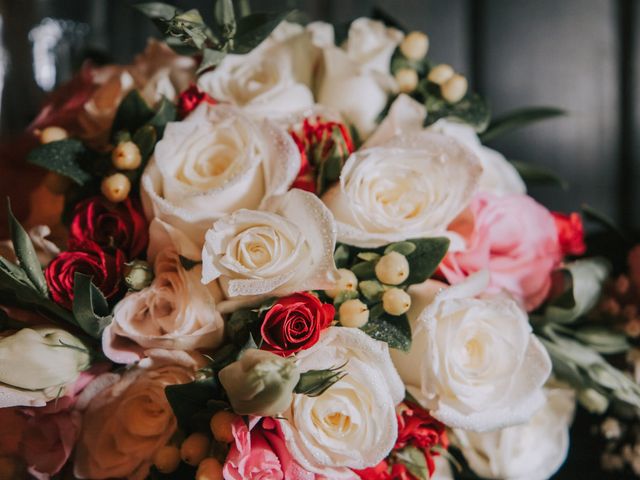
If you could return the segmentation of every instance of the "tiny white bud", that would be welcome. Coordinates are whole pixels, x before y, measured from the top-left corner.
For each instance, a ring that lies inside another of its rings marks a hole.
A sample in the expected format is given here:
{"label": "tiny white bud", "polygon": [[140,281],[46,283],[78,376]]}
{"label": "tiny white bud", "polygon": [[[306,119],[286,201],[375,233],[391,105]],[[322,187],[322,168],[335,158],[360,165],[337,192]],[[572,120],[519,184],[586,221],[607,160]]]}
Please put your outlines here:
{"label": "tiny white bud", "polygon": [[466,95],[468,88],[468,83],[466,78],[459,74],[455,74],[441,86],[441,92],[444,99],[450,103],[458,103]]}
{"label": "tiny white bud", "polygon": [[400,284],[408,278],[409,272],[409,264],[407,258],[398,252],[393,251],[380,258],[375,267],[375,274],[379,281],[385,284],[392,285],[396,285]]}
{"label": "tiny white bud", "polygon": [[409,93],[415,90],[418,84],[418,76],[416,71],[412,69],[408,68],[403,68],[396,71],[395,76],[396,81],[398,85],[398,88],[401,93]]}
{"label": "tiny white bud", "polygon": [[436,84],[441,85],[451,78],[455,73],[454,69],[450,65],[446,64],[440,64],[433,67],[429,72],[427,79],[431,82]]}
{"label": "tiny white bud", "polygon": [[369,319],[369,311],[366,305],[358,299],[350,299],[341,304],[339,311],[340,322],[344,327],[359,328],[365,325]]}
{"label": "tiny white bud", "polygon": [[344,268],[338,269],[339,277],[335,284],[334,288],[325,291],[326,295],[331,298],[335,298],[340,292],[345,291],[355,291],[358,286],[358,280],[355,274],[351,270]]}
{"label": "tiny white bud", "polygon": [[384,311],[391,315],[398,316],[407,312],[411,305],[411,298],[407,292],[399,288],[391,288],[384,293],[382,299]]}
{"label": "tiny white bud", "polygon": [[106,198],[110,201],[116,203],[124,201],[128,196],[131,189],[131,183],[128,177],[121,173],[116,173],[104,178],[101,184],[101,191]]}
{"label": "tiny white bud", "polygon": [[423,59],[427,54],[429,47],[429,39],[427,35],[419,31],[412,31],[404,38],[400,45],[400,51],[408,59],[417,61]]}
{"label": "tiny white bud", "polygon": [[141,155],[138,147],[133,141],[125,141],[127,142],[122,142],[117,145],[112,152],[112,162],[115,167],[120,170],[136,170],[141,164]]}
{"label": "tiny white bud", "polygon": [[57,141],[63,140],[69,138],[68,132],[63,128],[55,126],[51,126],[45,128],[40,132],[39,137],[41,143],[44,144]]}

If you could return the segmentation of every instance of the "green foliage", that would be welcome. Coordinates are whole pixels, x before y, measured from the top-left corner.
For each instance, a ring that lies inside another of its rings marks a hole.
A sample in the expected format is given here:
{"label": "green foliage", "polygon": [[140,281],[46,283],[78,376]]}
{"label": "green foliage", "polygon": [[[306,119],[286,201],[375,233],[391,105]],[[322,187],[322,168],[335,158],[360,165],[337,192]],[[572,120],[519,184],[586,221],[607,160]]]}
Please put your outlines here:
{"label": "green foliage", "polygon": [[541,166],[526,162],[513,160],[509,161],[515,168],[524,181],[529,185],[547,185],[558,186],[563,189],[568,189],[568,183],[552,171]]}
{"label": "green foliage", "polygon": [[424,102],[428,113],[425,122],[425,126],[433,124],[438,120],[444,118],[463,122],[473,127],[476,132],[483,132],[489,124],[491,113],[490,108],[484,97],[474,93],[467,94],[463,99],[456,103],[452,104],[444,100],[439,93],[435,95],[432,91],[428,93]]}
{"label": "green foliage", "polygon": [[411,328],[408,319],[406,315],[392,316],[384,311],[381,304],[377,302],[370,310],[369,320],[361,329],[374,339],[386,342],[390,347],[404,351],[409,351],[411,344]]}
{"label": "green foliage", "polygon": [[29,152],[27,159],[29,163],[33,164],[64,176],[81,186],[85,184],[91,179],[91,175],[83,166],[83,159],[88,152],[80,140],[74,139],[65,139],[40,145]]}
{"label": "green foliage", "polygon": [[401,463],[405,465],[409,471],[415,478],[422,479],[429,479],[429,472],[424,453],[418,448],[414,446],[408,446],[396,452],[395,453],[396,459]]}
{"label": "green foliage", "polygon": [[341,369],[347,364],[328,369],[316,370],[311,370],[301,373],[300,378],[293,391],[298,394],[303,394],[312,397],[320,396],[333,385],[339,381],[348,374]]}
{"label": "green foliage", "polygon": [[204,419],[210,418],[214,413],[224,408],[227,404],[223,402],[224,394],[223,390],[215,376],[207,378],[188,383],[179,385],[170,385],[165,388],[165,394],[170,404],[178,422],[179,427],[186,432],[189,432],[209,429],[209,422]]}
{"label": "green foliage", "polygon": [[73,315],[78,326],[93,338],[99,339],[104,329],[111,323],[112,317],[108,303],[101,291],[93,284],[90,277],[76,271],[74,279]]}
{"label": "green foliage", "polygon": [[133,134],[136,130],[154,117],[155,113],[153,109],[148,106],[146,102],[142,97],[139,91],[132,89],[125,97],[120,104],[113,121],[111,133],[112,138],[115,138],[120,132],[125,131]]}
{"label": "green foliage", "polygon": [[529,107],[512,111],[499,117],[494,119],[488,127],[480,136],[482,143],[486,142],[510,132],[516,129],[549,119],[555,118],[566,115],[565,111],[561,109],[553,107]]}

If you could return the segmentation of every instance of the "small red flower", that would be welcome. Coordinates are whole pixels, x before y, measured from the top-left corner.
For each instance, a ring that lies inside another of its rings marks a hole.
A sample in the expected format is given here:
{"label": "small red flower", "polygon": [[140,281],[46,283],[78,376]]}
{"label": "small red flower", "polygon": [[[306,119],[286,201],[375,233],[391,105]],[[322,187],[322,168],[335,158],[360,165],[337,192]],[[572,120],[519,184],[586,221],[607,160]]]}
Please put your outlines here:
{"label": "small red flower", "polygon": [[[315,193],[323,193],[317,189],[324,184],[324,179],[316,179],[319,168],[322,164],[336,157],[341,166],[355,149],[349,130],[344,124],[332,121],[325,121],[318,117],[305,118],[301,127],[290,132],[301,154],[301,164],[298,176],[293,184],[293,188],[298,188]],[[329,180],[337,180],[337,178],[329,178]]]}
{"label": "small red flower", "polygon": [[553,217],[557,228],[559,241],[562,251],[564,255],[571,255],[575,256],[584,254],[586,250],[586,246],[584,240],[584,229],[581,217],[578,213],[574,212],[568,215],[558,212],[552,212]]}
{"label": "small red flower", "polygon": [[203,102],[213,105],[217,104],[216,100],[206,93],[198,88],[197,85],[193,84],[186,90],[180,94],[177,102],[178,110],[178,116],[181,120],[184,118]]}
{"label": "small red flower", "polygon": [[86,242],[80,249],[67,251],[61,253],[49,263],[45,270],[45,276],[49,289],[51,297],[56,303],[67,309],[72,310],[74,292],[74,278],[76,271],[91,276],[93,282],[108,300],[120,292],[121,281],[125,259],[122,251],[116,249],[113,255],[107,253],[94,242]]}
{"label": "small red flower", "polygon": [[300,292],[280,299],[267,311],[261,326],[261,335],[264,341],[262,348],[283,356],[287,356],[312,346],[318,341],[321,331],[329,327],[334,318],[335,310],[333,305],[323,303],[315,296],[306,292]]}
{"label": "small red flower", "polygon": [[145,218],[138,203],[128,198],[123,202],[116,204],[110,202],[102,196],[96,196],[83,201],[76,206],[70,228],[69,244],[72,250],[88,242],[94,242],[102,248],[110,251],[114,249],[121,250],[127,254],[128,258],[135,258],[146,249],[148,242],[148,226]]}

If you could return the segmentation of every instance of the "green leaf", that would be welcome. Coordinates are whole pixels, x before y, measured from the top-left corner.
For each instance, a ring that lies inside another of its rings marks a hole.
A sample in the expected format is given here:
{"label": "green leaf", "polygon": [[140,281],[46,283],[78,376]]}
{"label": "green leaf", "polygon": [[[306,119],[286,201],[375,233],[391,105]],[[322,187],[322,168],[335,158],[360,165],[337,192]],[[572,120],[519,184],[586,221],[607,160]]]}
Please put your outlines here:
{"label": "green leaf", "polygon": [[404,351],[409,351],[411,344],[411,328],[408,319],[406,315],[396,316],[392,316],[383,311],[381,305],[378,304],[370,310],[370,314],[369,321],[361,329],[374,339],[386,342],[390,347]]}
{"label": "green leaf", "polygon": [[166,124],[173,121],[177,118],[177,109],[174,103],[173,103],[163,96],[159,106],[154,116],[149,120],[148,124],[156,129],[157,138],[162,138]]}
{"label": "green leaf", "polygon": [[415,244],[409,241],[404,241],[402,242],[398,242],[390,244],[384,249],[384,255],[392,252],[397,252],[405,256],[412,254],[417,248]]}
{"label": "green leaf", "polygon": [[526,162],[511,160],[510,161],[524,181],[529,185],[553,185],[558,186],[564,190],[568,189],[569,185],[566,181],[550,170],[544,167]]}
{"label": "green leaf", "polygon": [[406,466],[409,471],[415,478],[429,480],[429,471],[427,466],[425,454],[419,449],[413,446],[408,446],[400,450],[395,453],[398,461]]}
{"label": "green leaf", "polygon": [[409,275],[405,283],[408,284],[414,284],[421,283],[431,277],[448,251],[450,240],[444,237],[435,237],[433,238],[411,239],[407,241],[415,245],[415,250],[406,256],[409,263],[410,269]]}
{"label": "green leaf", "polygon": [[233,38],[236,32],[236,22],[234,9],[232,0],[217,0],[215,4],[214,13],[215,19],[220,28],[222,35],[225,39]]}
{"label": "green leaf", "polygon": [[28,162],[67,177],[77,184],[82,186],[91,179],[91,175],[81,167],[80,159],[88,152],[82,142],[76,139],[66,139],[41,145],[30,151],[27,158]]}
{"label": "green leaf", "polygon": [[255,332],[259,323],[259,314],[251,309],[241,309],[233,312],[226,324],[225,331],[230,340],[237,346],[241,346],[245,344],[253,332]]}
{"label": "green leaf", "polygon": [[181,265],[184,269],[188,271],[192,269],[196,266],[202,264],[202,260],[193,260],[188,258],[181,255],[179,255],[179,260]]}
{"label": "green leaf", "polygon": [[210,377],[205,379],[179,385],[170,385],[165,388],[165,394],[177,419],[180,428],[188,432],[193,429],[192,417],[199,412],[203,410],[207,410],[209,400],[219,399],[223,399],[223,392],[216,378]]}
{"label": "green leaf", "polygon": [[363,280],[375,278],[375,263],[368,261],[364,261],[355,264],[351,268],[351,270],[356,276],[359,280]]}
{"label": "green leaf", "polygon": [[286,11],[279,13],[257,13],[251,14],[240,19],[237,23],[237,32],[234,38],[234,47],[231,52],[240,54],[247,53],[259,45],[263,40],[267,38],[272,31],[289,15],[290,11]]}
{"label": "green leaf", "polygon": [[334,260],[337,268],[346,268],[348,265],[349,255],[350,257],[349,247],[343,244],[339,244],[336,248],[334,255]]}
{"label": "green leaf", "polygon": [[544,317],[547,321],[565,324],[571,323],[587,313],[593,308],[599,299],[603,285],[607,278],[610,270],[608,262],[601,258],[589,258],[577,260],[568,264],[561,269],[565,274],[565,281],[566,285],[564,294],[553,300],[549,303],[544,311]]}
{"label": "green leaf", "polygon": [[7,207],[9,223],[13,246],[21,268],[25,273],[27,277],[36,290],[44,297],[48,297],[48,289],[45,277],[36,252],[29,235],[15,217],[11,209],[10,201],[7,198]]}
{"label": "green leaf", "polygon": [[218,66],[222,60],[226,57],[226,52],[213,49],[209,48],[205,48],[203,51],[202,58],[201,62],[197,70],[197,74],[200,74],[209,69]]}
{"label": "green leaf", "polygon": [[160,2],[150,2],[148,3],[143,3],[134,5],[133,7],[148,17],[154,19],[159,19],[157,18],[168,20],[172,19],[179,11],[175,6]]}
{"label": "green leaf", "polygon": [[446,118],[461,121],[470,125],[478,132],[484,131],[488,126],[491,114],[489,106],[485,99],[477,94],[469,94],[460,101],[454,104],[450,104],[439,96],[428,94],[425,103],[428,114],[425,120],[425,126],[430,125],[442,118]]}
{"label": "green leaf", "polygon": [[156,129],[150,125],[146,125],[139,128],[132,137],[132,141],[138,146],[142,160],[142,164],[143,166],[153,152],[157,140],[156,133]]}
{"label": "green leaf", "polygon": [[579,329],[574,332],[575,338],[581,342],[591,347],[598,352],[605,355],[623,353],[629,350],[630,346],[625,335],[622,333],[613,331],[602,326],[597,326],[586,326]]}
{"label": "green leaf", "polygon": [[149,106],[137,90],[132,90],[122,101],[115,116],[111,131],[111,137],[114,138],[119,132],[124,131],[132,133],[149,121],[154,117],[155,113]]}
{"label": "green leaf", "polygon": [[346,364],[328,369],[316,370],[311,370],[301,373],[300,378],[293,391],[298,394],[303,394],[312,397],[320,396],[333,385],[339,381],[347,375],[342,369]]}
{"label": "green leaf", "polygon": [[377,261],[380,257],[380,254],[375,252],[361,252],[357,254],[357,258],[369,262]]}
{"label": "green leaf", "polygon": [[358,283],[358,288],[362,294],[367,300],[371,302],[376,301],[380,301],[380,297],[381,297],[385,290],[384,286],[380,282],[376,280],[365,280]]}
{"label": "green leaf", "polygon": [[111,323],[112,317],[107,301],[100,290],[93,284],[90,277],[77,271],[74,276],[74,288],[73,313],[77,324],[87,333],[94,338],[100,338],[103,330]]}
{"label": "green leaf", "polygon": [[622,239],[626,241],[630,241],[629,235],[618,226],[615,221],[608,216],[602,212],[591,206],[587,204],[583,204],[581,207],[582,212],[586,219],[590,220],[599,224],[605,227],[606,229],[616,233]]}
{"label": "green leaf", "polygon": [[493,120],[485,132],[480,135],[480,139],[484,143],[514,130],[541,121],[566,115],[566,111],[553,107],[529,107],[512,111]]}

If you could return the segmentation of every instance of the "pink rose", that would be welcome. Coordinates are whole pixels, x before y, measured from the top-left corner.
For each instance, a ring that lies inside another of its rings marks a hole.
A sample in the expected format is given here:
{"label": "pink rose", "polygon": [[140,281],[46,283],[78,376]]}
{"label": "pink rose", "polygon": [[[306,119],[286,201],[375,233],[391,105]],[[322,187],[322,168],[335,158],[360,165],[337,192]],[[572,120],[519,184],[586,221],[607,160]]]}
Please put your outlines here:
{"label": "pink rose", "polygon": [[453,222],[449,229],[458,234],[465,240],[466,246],[463,250],[449,252],[440,266],[440,271],[452,285],[459,282],[471,274],[484,269],[489,270],[491,277],[488,293],[495,293],[505,289],[523,304],[529,312],[544,302],[551,286],[551,273],[560,263],[562,255],[555,223],[551,213],[527,195],[515,194],[500,197],[490,194],[479,194],[473,199],[470,209]]}
{"label": "pink rose", "polygon": [[228,480],[318,480],[325,478],[303,469],[292,457],[286,446],[285,441],[279,429],[278,423],[270,417],[251,417],[248,428],[242,420],[236,421],[232,428],[235,442],[231,447],[224,466],[224,478]]}
{"label": "pink rose", "polygon": [[27,466],[30,474],[38,480],[47,480],[62,469],[72,452],[78,437],[81,425],[81,414],[73,409],[78,395],[96,376],[108,368],[108,364],[100,364],[81,374],[79,378],[64,396],[50,402],[42,408],[23,408],[19,407],[0,409],[0,456],[7,455],[22,459]]}
{"label": "pink rose", "polygon": [[82,429],[76,449],[74,475],[81,479],[91,479],[126,478],[130,480],[142,480],[148,475],[154,453],[167,443],[176,430],[176,419],[166,398],[164,390],[167,385],[188,383],[193,380],[196,369],[203,363],[185,352],[175,351],[151,350],[148,357],[140,361],[137,366],[121,374],[107,373],[97,378],[80,396],[77,408],[84,412]]}

